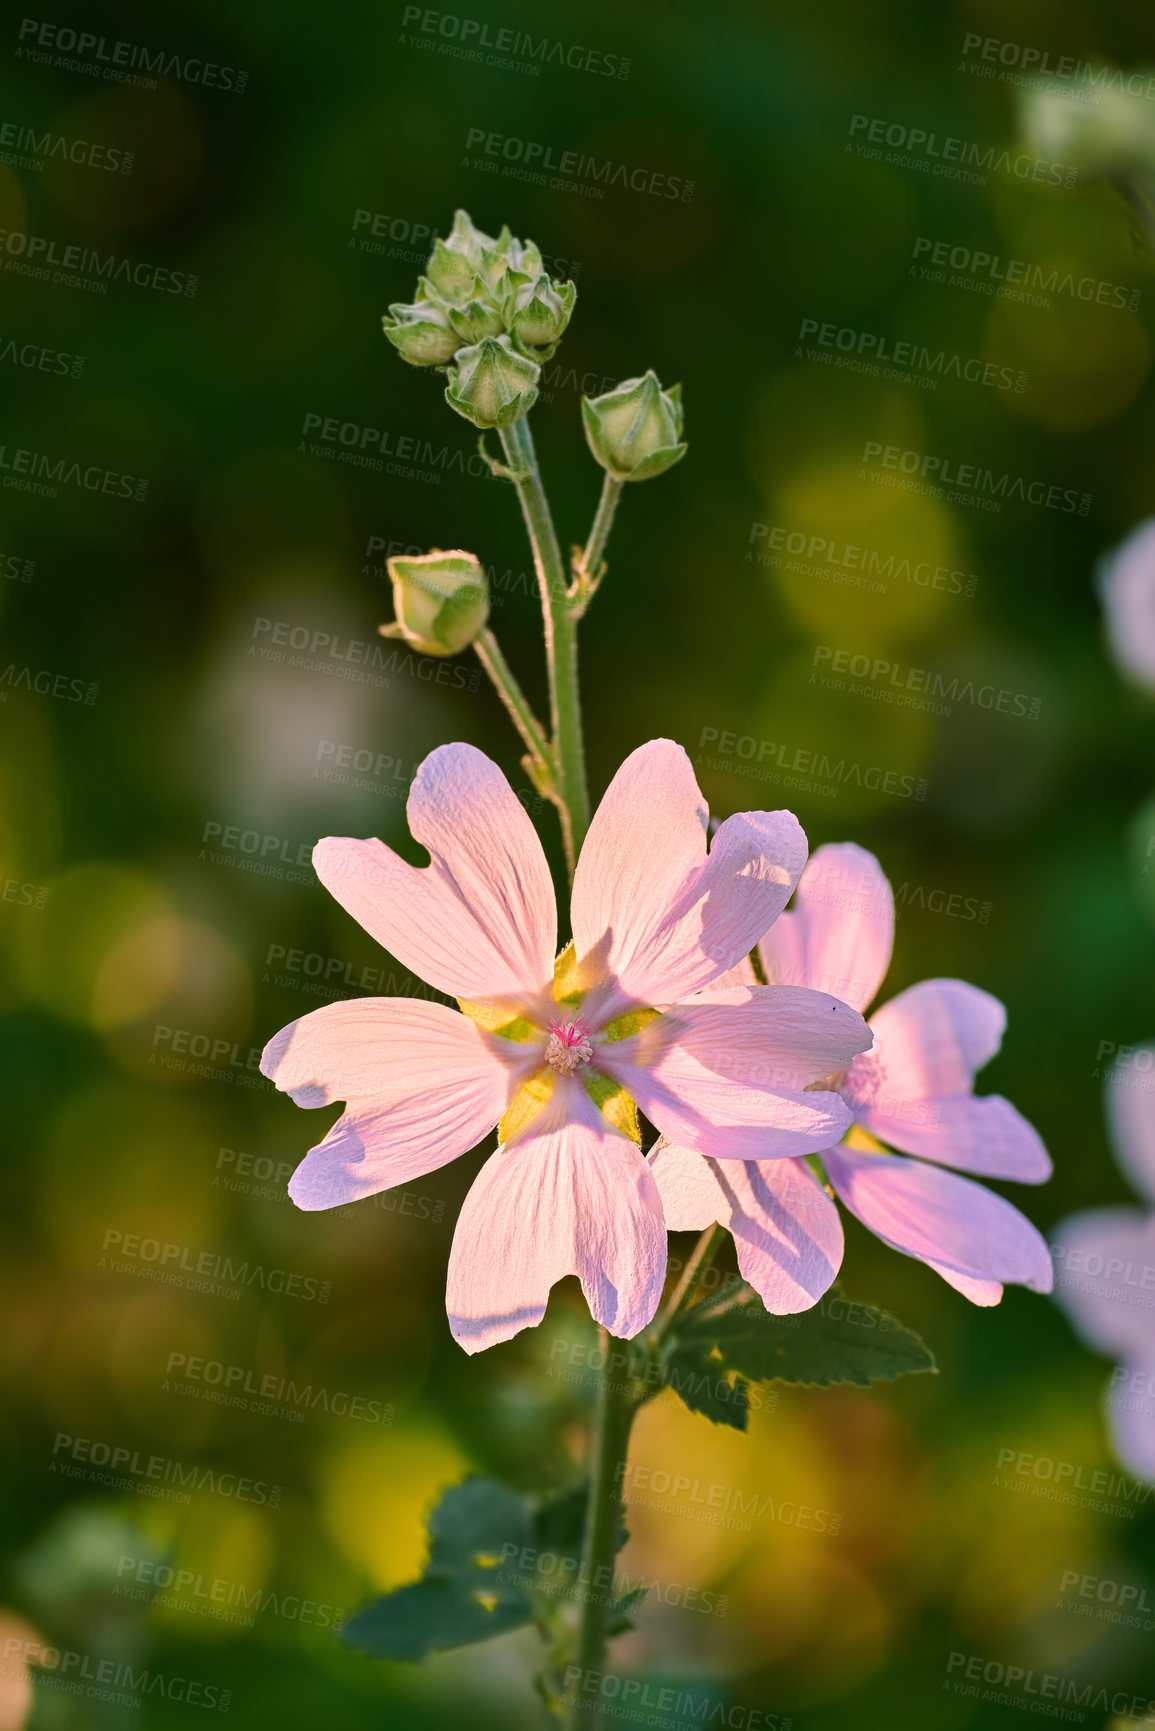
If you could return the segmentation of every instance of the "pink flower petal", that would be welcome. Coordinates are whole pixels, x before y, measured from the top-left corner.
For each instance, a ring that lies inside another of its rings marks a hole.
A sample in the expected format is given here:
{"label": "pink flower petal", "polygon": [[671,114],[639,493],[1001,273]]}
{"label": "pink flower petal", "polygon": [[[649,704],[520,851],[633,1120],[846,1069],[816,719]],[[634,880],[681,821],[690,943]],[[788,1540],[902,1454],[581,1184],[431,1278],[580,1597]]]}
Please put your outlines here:
{"label": "pink flower petal", "polygon": [[1144,1198],[1155,1201],[1155,1068],[1141,1068],[1141,1054],[1155,1055],[1155,1046],[1149,1044],[1137,1047],[1124,1066],[1116,1065],[1106,1086],[1106,1110],[1118,1164]]}
{"label": "pink flower petal", "polygon": [[662,1139],[648,1157],[661,1195],[667,1226],[674,1231],[716,1222],[728,1228],[734,1237],[740,1271],[772,1314],[790,1314],[811,1308],[831,1286],[843,1258],[843,1235],[837,1209],[804,1161],[790,1159],[764,1162],[714,1161]]}
{"label": "pink flower petal", "polygon": [[1103,603],[1108,640],[1115,658],[1126,674],[1147,687],[1155,685],[1155,521],[1148,518],[1135,528],[1099,562],[1097,577]]}
{"label": "pink flower petal", "polygon": [[908,1102],[938,1096],[971,1093],[975,1073],[994,1056],[1000,1045],[1006,1019],[1004,1007],[988,993],[957,979],[930,979],[908,988],[875,1012],[870,1021],[876,1039],[872,1059],[884,1070],[887,1095]]}
{"label": "pink flower petal", "polygon": [[857,1124],[878,1139],[900,1150],[977,1175],[1038,1184],[1051,1176],[1052,1162],[1037,1132],[1009,1101],[1000,1096],[977,1097],[967,1094],[908,1101],[883,1098],[880,1107],[858,1105],[851,1095]]}
{"label": "pink flower petal", "polygon": [[759,950],[767,980],[826,991],[864,1012],[880,988],[891,959],[894,933],[894,902],[890,885],[876,857],[854,843],[825,844],[810,856],[796,891],[792,909],[780,918],[762,940]]}
{"label": "pink flower petal", "polygon": [[350,1107],[295,1171],[288,1191],[300,1208],[314,1210],[336,1206],[396,1185],[444,1165],[478,1143],[497,1123],[524,1074],[541,1062],[540,1048],[485,1036],[467,1017],[442,1005],[405,999],[370,999],[333,1003],[287,1026],[264,1048],[261,1070],[300,1105],[314,1108],[344,1098]]}
{"label": "pink flower petal", "polygon": [[1056,1279],[1054,1295],[1084,1339],[1104,1353],[1126,1357],[1155,1351],[1155,1216],[1122,1207],[1085,1210],[1063,1220],[1051,1232]]}
{"label": "pink flower petal", "polygon": [[577,1274],[593,1316],[617,1336],[630,1339],[650,1322],[660,1301],[666,1266],[666,1236],[659,1193],[645,1159],[631,1141],[613,1131],[576,1078],[562,1076],[536,1122],[513,1142],[501,1146],[485,1164],[468,1193],[455,1230],[448,1271],[447,1304],[452,1333],[466,1351],[474,1354],[542,1320],[552,1286],[567,1274]]}
{"label": "pink flower petal", "polygon": [[314,847],[313,862],[319,878],[345,909],[404,966],[446,994],[472,1001],[484,999],[539,1000],[551,981],[556,942],[556,904],[548,867],[533,825],[498,766],[470,745],[457,743],[438,748],[422,762],[406,805],[411,833],[432,855],[429,868],[413,868],[377,839],[325,838]]}
{"label": "pink flower petal", "polygon": [[1150,1344],[1143,1359],[1129,1362],[1125,1367],[1126,1380],[1113,1381],[1106,1394],[1105,1405],[1115,1453],[1124,1466],[1139,1479],[1155,1482],[1155,1349]]}
{"label": "pink flower petal", "polygon": [[659,1005],[676,1001],[710,984],[748,952],[785,906],[807,856],[805,838],[793,814],[749,812],[733,816],[720,826],[707,855],[707,811],[685,751],[669,740],[654,740],[632,753],[618,770],[593,819],[577,864],[572,903],[574,941],[592,1011],[609,1018],[630,1005]]}
{"label": "pink flower petal", "polygon": [[980,1291],[995,1283],[1016,1282],[1043,1293],[1051,1290],[1052,1268],[1046,1242],[1030,1222],[1002,1197],[959,1175],[900,1156],[861,1153],[842,1145],[822,1152],[827,1174],[841,1200],[870,1230],[897,1251],[924,1261],[970,1297],[974,1295],[953,1276],[980,1283]]}
{"label": "pink flower petal", "polygon": [[620,1082],[661,1132],[699,1154],[722,1159],[769,1159],[813,1152],[837,1139],[850,1124],[850,1111],[837,1093],[811,1090],[809,1085],[838,1071],[869,1042],[869,1031],[859,1014],[837,1000],[803,988],[758,986],[711,991],[673,1008],[628,1039],[596,1046],[596,1067]]}

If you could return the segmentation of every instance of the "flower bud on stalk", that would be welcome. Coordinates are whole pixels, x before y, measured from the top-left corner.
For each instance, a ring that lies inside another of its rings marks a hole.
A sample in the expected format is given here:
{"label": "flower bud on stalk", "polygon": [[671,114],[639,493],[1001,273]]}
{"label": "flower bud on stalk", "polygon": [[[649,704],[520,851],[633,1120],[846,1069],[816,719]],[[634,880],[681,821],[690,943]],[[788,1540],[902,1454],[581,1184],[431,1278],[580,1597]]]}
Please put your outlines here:
{"label": "flower bud on stalk", "polygon": [[393,588],[396,623],[378,627],[381,635],[402,638],[420,652],[441,657],[452,655],[469,646],[486,624],[489,611],[488,580],[484,569],[473,555],[461,550],[443,551],[435,548],[427,555],[411,558],[388,558],[387,565]]}
{"label": "flower bud on stalk", "polygon": [[679,461],[689,447],[680,441],[683,421],[680,384],[665,392],[651,369],[643,377],[626,381],[598,398],[583,398],[582,409],[587,442],[597,462],[619,481],[638,481],[658,476]]}
{"label": "flower bud on stalk", "polygon": [[536,360],[545,361],[552,357],[568,324],[576,298],[576,291],[572,283],[555,284],[548,276],[542,275],[534,281],[525,281],[507,303],[506,315],[510,332],[522,348]]}
{"label": "flower bud on stalk", "polygon": [[516,351],[508,337],[487,337],[470,347],[459,350],[451,367],[445,395],[449,405],[480,429],[507,427],[530,410],[537,398],[540,367]]}

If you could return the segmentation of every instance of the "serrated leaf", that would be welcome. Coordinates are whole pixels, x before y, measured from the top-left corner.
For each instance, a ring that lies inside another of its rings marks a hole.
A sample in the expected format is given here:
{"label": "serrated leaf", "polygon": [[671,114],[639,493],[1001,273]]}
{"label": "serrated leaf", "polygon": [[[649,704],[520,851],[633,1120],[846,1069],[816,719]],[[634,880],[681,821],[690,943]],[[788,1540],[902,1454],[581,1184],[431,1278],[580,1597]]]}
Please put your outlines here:
{"label": "serrated leaf", "polygon": [[834,1288],[810,1310],[786,1317],[772,1316],[749,1288],[709,1298],[689,1311],[678,1328],[666,1379],[691,1409],[741,1430],[745,1430],[749,1383],[774,1380],[814,1386],[849,1383],[858,1386],[936,1369],[933,1355],[918,1336],[878,1307],[858,1304]]}
{"label": "serrated leaf", "polygon": [[435,1652],[479,1642],[529,1623],[534,1610],[528,1593],[503,1578],[503,1562],[511,1544],[519,1550],[533,1541],[531,1501],[496,1481],[474,1476],[444,1493],[429,1519],[430,1552],[423,1578],[387,1594],[362,1609],[341,1628],[341,1641],[374,1657],[418,1663]]}

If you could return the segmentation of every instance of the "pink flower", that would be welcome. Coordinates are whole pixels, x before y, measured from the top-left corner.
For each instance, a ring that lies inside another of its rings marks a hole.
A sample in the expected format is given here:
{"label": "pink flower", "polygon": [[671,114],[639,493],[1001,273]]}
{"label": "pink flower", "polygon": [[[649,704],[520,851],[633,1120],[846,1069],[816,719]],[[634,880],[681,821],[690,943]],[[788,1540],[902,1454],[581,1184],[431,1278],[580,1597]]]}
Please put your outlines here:
{"label": "pink flower", "polygon": [[[1126,1207],[1092,1209],[1070,1216],[1054,1229],[1053,1257],[1061,1269],[1055,1295],[1085,1340],[1094,1348],[1120,1361],[1106,1394],[1107,1417],[1116,1455],[1138,1476],[1155,1482],[1155,1214]],[[1155,1202],[1155,1070],[1138,1062],[1143,1054],[1155,1059],[1155,1046],[1141,1046],[1111,1073],[1106,1090],[1107,1115],[1118,1164],[1148,1202]]]}
{"label": "pink flower", "polygon": [[[847,1143],[822,1150],[821,1159],[832,1187],[847,1208],[891,1247],[925,1262],[977,1305],[997,1304],[1006,1280],[1049,1292],[1053,1273],[1044,1239],[1004,1198],[944,1168],[1036,1183],[1050,1175],[1050,1160],[1034,1128],[1001,1096],[974,1097],[974,1075],[999,1049],[1006,1014],[995,998],[959,980],[928,980],[897,995],[871,1018],[874,1047],[824,1083],[842,1096],[856,1126]],[[743,1275],[778,1315],[808,1308],[828,1289],[842,1260],[843,1240],[837,1209],[804,1160],[701,1160],[673,1135],[650,1156],[670,1227],[676,1231],[718,1222],[732,1230]],[[893,947],[894,907],[890,886],[874,856],[851,843],[822,846],[811,857],[798,886],[793,910],[780,918],[758,947],[766,980],[827,990],[863,1011],[882,985]],[[884,1152],[884,1142],[918,1159]]]}
{"label": "pink flower", "polygon": [[1118,664],[1136,681],[1148,687],[1155,686],[1155,519],[1147,519],[1131,531],[1118,546],[1100,560],[1097,575],[1104,611],[1109,645]]}
{"label": "pink flower", "polygon": [[[744,957],[788,901],[807,856],[804,834],[789,812],[739,814],[722,823],[707,854],[707,812],[685,752],[659,739],[635,751],[620,768],[596,813],[578,862],[572,898],[573,947],[555,961],[557,918],[550,874],[534,828],[498,767],[471,746],[454,743],[430,754],[414,780],[408,803],[410,830],[432,857],[427,869],[414,868],[377,840],[325,839],[313,851],[318,876],[343,907],[403,965],[460,1003],[463,1011],[411,999],[373,999],[331,1004],[282,1029],[263,1052],[262,1070],[304,1107],[346,1101],[346,1110],[294,1173],[289,1192],[302,1209],[329,1208],[420,1177],[471,1149],[500,1122],[499,1145],[474,1182],[458,1219],[449,1263],[447,1303],[453,1334],[467,1351],[477,1351],[540,1321],[554,1282],[577,1273],[593,1315],[619,1336],[632,1337],[654,1316],[666,1271],[665,1227],[657,1185],[636,1141],[635,1101],[658,1127],[712,1156],[797,1155],[826,1146],[843,1132],[851,1115],[839,1095],[807,1088],[870,1046],[862,1017],[829,996],[792,987],[734,986],[705,990]],[[786,1088],[775,1078],[788,1068],[797,1084]]]}

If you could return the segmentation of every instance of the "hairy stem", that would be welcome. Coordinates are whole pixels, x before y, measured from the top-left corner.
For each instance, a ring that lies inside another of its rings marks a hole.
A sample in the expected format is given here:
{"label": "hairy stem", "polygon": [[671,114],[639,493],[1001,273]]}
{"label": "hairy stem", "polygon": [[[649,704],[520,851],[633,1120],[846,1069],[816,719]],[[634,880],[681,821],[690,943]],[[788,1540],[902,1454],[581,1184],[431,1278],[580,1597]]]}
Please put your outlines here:
{"label": "hairy stem", "polygon": [[602,1672],[613,1596],[613,1576],[621,1514],[621,1492],[630,1433],[638,1404],[625,1373],[619,1377],[610,1369],[612,1338],[603,1326],[599,1330],[603,1369],[591,1446],[589,1494],[583,1540],[581,1580],[584,1596],[581,1606],[575,1662],[582,1673],[570,1693],[566,1724],[570,1731],[592,1731],[603,1724],[598,1695],[585,1693],[581,1686],[587,1672]]}
{"label": "hairy stem", "polygon": [[659,1340],[664,1339],[677,1319],[683,1314],[693,1300],[703,1276],[711,1265],[725,1238],[725,1229],[715,1223],[702,1232],[675,1288],[655,1323],[654,1327]]}
{"label": "hairy stem", "polygon": [[532,548],[542,600],[550,696],[554,778],[570,879],[589,820],[576,649],[576,619],[568,598],[565,570],[547,499],[542,485],[533,439],[525,416],[500,431],[508,467],[516,486]]}
{"label": "hairy stem", "polygon": [[473,646],[484,669],[492,682],[533,758],[549,773],[552,769],[552,753],[543,729],[535,716],[492,631],[487,626],[478,634]]}
{"label": "hairy stem", "polygon": [[600,568],[624,483],[606,471],[598,505],[587,543],[579,555],[578,568],[579,584],[584,591],[583,599],[587,602],[598,586]]}

